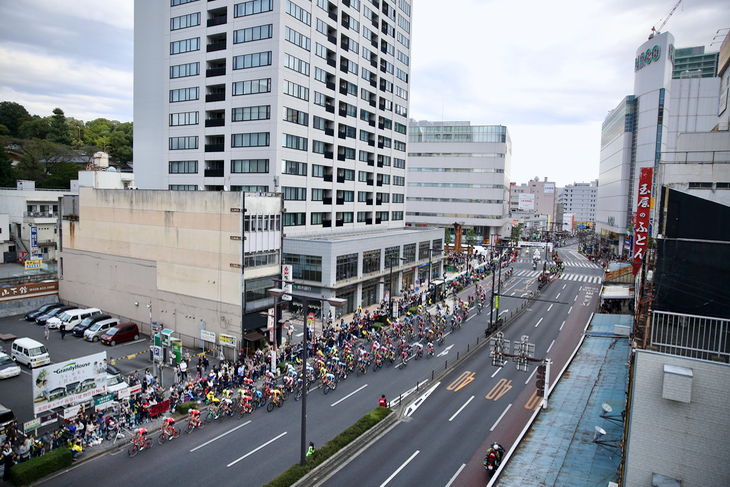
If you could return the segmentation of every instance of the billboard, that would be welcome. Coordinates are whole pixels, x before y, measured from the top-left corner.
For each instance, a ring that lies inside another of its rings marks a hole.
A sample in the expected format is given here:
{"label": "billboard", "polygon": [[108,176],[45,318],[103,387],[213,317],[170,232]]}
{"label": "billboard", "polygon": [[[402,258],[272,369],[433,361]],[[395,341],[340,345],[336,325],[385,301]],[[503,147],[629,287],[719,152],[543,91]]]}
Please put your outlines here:
{"label": "billboard", "polygon": [[651,205],[652,184],[653,168],[650,167],[640,168],[639,186],[637,192],[637,200],[636,223],[634,229],[633,251],[634,271],[635,276],[643,261],[647,247],[647,243],[649,235],[649,221]]}
{"label": "billboard", "polygon": [[544,194],[551,194],[555,193],[555,184],[553,183],[545,183],[544,186]]}
{"label": "billboard", "polygon": [[33,407],[35,415],[52,409],[74,403],[88,401],[95,395],[105,393],[107,385],[106,362],[107,358],[106,351],[71,360],[38,368],[32,369]]}
{"label": "billboard", "polygon": [[528,210],[534,210],[535,194],[526,194],[522,193],[524,194],[519,194],[519,201],[518,206],[519,210],[527,211]]}

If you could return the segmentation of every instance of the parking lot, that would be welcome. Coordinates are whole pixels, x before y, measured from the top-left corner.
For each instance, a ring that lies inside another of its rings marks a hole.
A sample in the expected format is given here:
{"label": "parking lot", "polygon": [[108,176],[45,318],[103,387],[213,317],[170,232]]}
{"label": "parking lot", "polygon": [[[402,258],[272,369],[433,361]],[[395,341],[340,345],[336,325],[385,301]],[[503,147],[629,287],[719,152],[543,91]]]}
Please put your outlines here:
{"label": "parking lot", "polygon": [[[114,363],[121,373],[127,375],[138,369],[143,373],[145,368],[152,368],[149,351],[150,347],[150,337],[143,335],[137,340],[111,346],[104,345],[100,342],[92,343],[76,337],[68,332],[63,340],[59,331],[51,329],[50,338],[47,342],[44,337],[44,327],[33,322],[26,322],[23,315],[0,319],[0,333],[14,335],[19,338],[28,337],[45,344],[53,364],[100,352],[106,352],[108,363]],[[20,376],[0,380],[0,403],[14,412],[21,430],[23,423],[33,419],[32,385],[30,369],[22,364]],[[169,386],[174,377],[174,371],[166,368],[163,380],[164,385]],[[10,356],[11,341],[0,343],[6,353]],[[56,426],[48,425],[43,428],[49,430]]]}

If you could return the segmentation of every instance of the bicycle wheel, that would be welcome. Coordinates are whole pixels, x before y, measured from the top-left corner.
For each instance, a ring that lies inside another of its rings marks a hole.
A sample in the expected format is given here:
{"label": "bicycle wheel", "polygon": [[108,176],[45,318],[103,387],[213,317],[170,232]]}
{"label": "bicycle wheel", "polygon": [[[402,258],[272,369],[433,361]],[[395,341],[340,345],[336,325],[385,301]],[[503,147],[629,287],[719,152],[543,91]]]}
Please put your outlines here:
{"label": "bicycle wheel", "polygon": [[167,440],[167,434],[166,432],[162,432],[164,433],[160,434],[157,440],[158,444],[163,445]]}
{"label": "bicycle wheel", "polygon": [[331,389],[334,391],[336,389],[337,385],[338,384],[334,383],[331,385]]}
{"label": "bicycle wheel", "polygon": [[282,399],[285,400],[288,398],[289,394],[288,390],[284,388],[283,390],[282,388]]}
{"label": "bicycle wheel", "polygon": [[227,409],[223,409],[225,410],[219,411],[218,418],[220,422],[224,422],[225,420],[230,414]]}
{"label": "bicycle wheel", "polygon": [[181,429],[174,429],[173,427],[173,433],[170,437],[170,439],[176,438],[179,437],[182,432]]}
{"label": "bicycle wheel", "polygon": [[328,394],[328,393],[330,389],[329,385],[324,385],[323,390],[323,391],[325,395]]}
{"label": "bicycle wheel", "polygon": [[295,393],[294,397],[295,401],[299,401],[301,399],[302,395],[302,391],[300,390],[299,390]]}
{"label": "bicycle wheel", "polygon": [[377,371],[378,367],[377,363],[376,365],[375,363],[373,366],[373,372]]}
{"label": "bicycle wheel", "polygon": [[273,411],[274,407],[274,403],[272,402],[270,402],[267,407],[267,411],[269,412]]}
{"label": "bicycle wheel", "polygon": [[362,374],[362,367],[358,367],[356,371],[356,374],[359,378]]}
{"label": "bicycle wheel", "polygon": [[205,421],[201,420],[196,424],[195,428],[196,427],[200,429],[203,429],[205,426]]}
{"label": "bicycle wheel", "polygon": [[242,419],[244,417],[245,413],[245,407],[243,406],[241,406],[238,413],[238,419]]}
{"label": "bicycle wheel", "polygon": [[189,421],[187,426],[185,430],[185,433],[189,435],[193,430],[194,428],[193,422]]}
{"label": "bicycle wheel", "polygon": [[215,418],[215,413],[212,411],[214,410],[208,410],[208,412],[205,418],[205,423],[211,423]]}
{"label": "bicycle wheel", "polygon": [[136,456],[139,451],[138,447],[137,447],[136,443],[133,443],[131,447],[130,447],[128,451],[128,455],[129,457],[133,457]]}

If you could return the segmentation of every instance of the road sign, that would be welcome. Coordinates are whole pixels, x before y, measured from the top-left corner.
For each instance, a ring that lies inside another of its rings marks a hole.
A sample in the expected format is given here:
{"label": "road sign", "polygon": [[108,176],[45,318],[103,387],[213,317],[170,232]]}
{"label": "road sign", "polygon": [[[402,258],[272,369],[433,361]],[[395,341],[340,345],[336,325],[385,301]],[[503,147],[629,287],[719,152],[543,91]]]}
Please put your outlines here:
{"label": "road sign", "polygon": [[94,399],[95,409],[97,410],[104,409],[112,403],[114,398],[112,393]]}

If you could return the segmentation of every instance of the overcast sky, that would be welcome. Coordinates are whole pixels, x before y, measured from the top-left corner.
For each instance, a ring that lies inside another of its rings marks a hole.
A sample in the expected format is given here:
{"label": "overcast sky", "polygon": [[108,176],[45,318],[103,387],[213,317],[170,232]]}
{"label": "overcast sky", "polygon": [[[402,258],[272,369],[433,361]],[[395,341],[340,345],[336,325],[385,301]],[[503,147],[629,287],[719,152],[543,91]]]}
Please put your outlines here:
{"label": "overcast sky", "polygon": [[[607,113],[633,90],[633,64],[636,50],[647,38],[653,25],[658,26],[676,4],[676,0],[447,0],[412,0],[410,116],[418,120],[461,120],[479,124],[501,124],[508,127],[513,145],[511,179],[519,184],[535,177],[547,177],[561,186],[575,182],[587,182],[598,177],[601,124]],[[47,116],[58,106],[69,116],[86,121],[101,117],[123,121],[132,121],[133,73],[133,0],[0,0],[0,99],[22,103],[30,113]],[[684,0],[663,29],[674,34],[677,48],[704,45],[709,51],[718,49],[730,23],[730,8],[724,0]]]}

